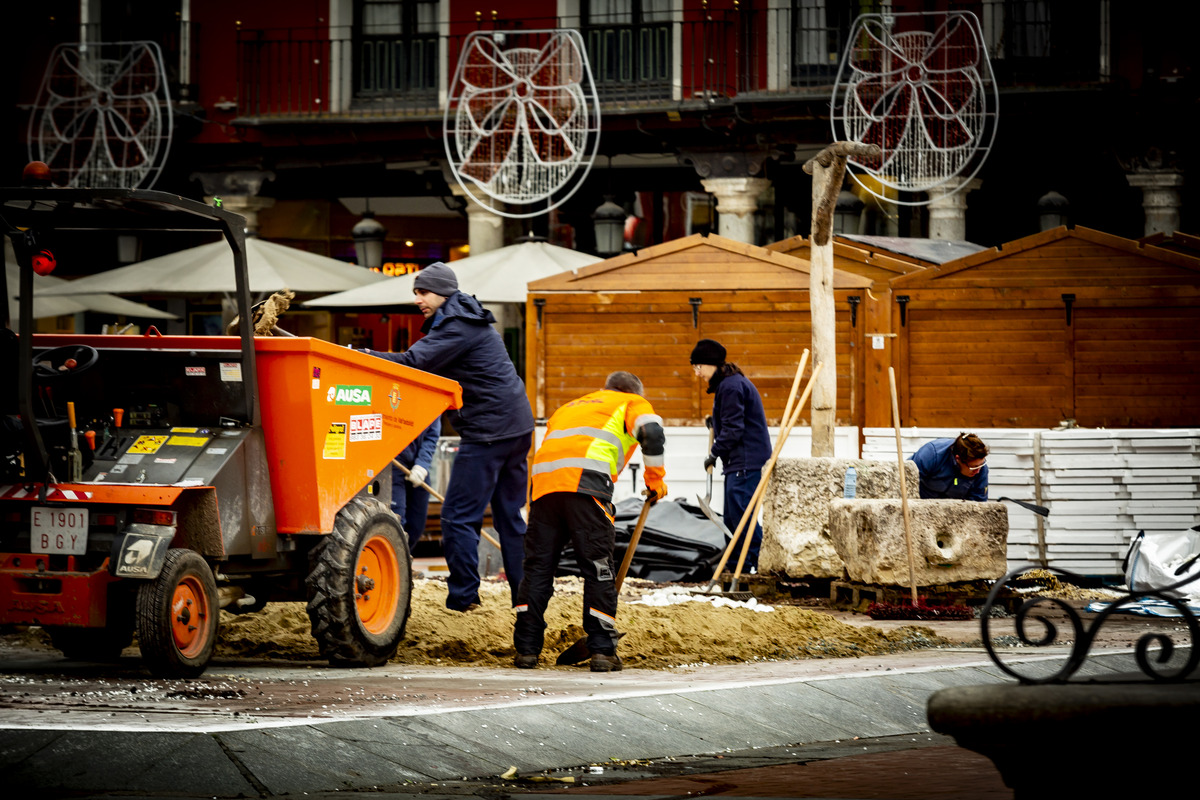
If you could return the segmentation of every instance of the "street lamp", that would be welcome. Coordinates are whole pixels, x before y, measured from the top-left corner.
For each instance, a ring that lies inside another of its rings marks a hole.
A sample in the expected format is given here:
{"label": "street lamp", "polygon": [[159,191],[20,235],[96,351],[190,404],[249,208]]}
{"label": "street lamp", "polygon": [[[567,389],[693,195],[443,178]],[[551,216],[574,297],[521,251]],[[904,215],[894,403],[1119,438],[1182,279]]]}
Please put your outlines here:
{"label": "street lamp", "polygon": [[597,254],[604,256],[611,256],[620,253],[623,247],[626,212],[621,206],[615,203],[612,195],[604,195],[604,202],[593,212],[594,228]]}
{"label": "street lamp", "polygon": [[387,232],[385,227],[375,219],[375,213],[368,209],[363,212],[363,218],[352,228],[352,235],[355,243],[356,259],[358,264],[369,269],[381,269],[383,258],[383,247]]}

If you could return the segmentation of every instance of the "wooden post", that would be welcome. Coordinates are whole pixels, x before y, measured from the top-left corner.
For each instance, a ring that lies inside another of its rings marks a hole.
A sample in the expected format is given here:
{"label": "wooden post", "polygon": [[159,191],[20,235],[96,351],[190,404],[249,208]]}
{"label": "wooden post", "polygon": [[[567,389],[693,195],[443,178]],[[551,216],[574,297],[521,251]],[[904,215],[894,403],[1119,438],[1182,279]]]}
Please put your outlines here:
{"label": "wooden post", "polygon": [[832,241],[833,217],[837,199],[845,174],[847,156],[870,157],[880,154],[879,146],[841,141],[828,146],[804,165],[804,171],[813,176],[812,215],[810,244],[810,296],[813,360],[829,367],[814,386],[811,399],[812,442],[811,453],[813,457],[833,457],[837,406],[836,329],[833,283],[834,259]]}

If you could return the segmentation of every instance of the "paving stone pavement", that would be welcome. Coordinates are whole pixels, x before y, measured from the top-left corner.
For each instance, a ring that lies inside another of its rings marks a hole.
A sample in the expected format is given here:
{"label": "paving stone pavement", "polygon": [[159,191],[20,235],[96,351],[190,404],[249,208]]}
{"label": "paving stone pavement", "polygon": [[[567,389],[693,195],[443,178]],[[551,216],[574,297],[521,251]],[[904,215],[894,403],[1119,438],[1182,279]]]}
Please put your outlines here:
{"label": "paving stone pavement", "polygon": [[[147,717],[142,728],[130,714],[73,712],[49,714],[7,709],[0,711],[0,764],[9,796],[141,796],[265,797],[354,791],[431,792],[440,782],[492,779],[514,766],[519,776],[612,762],[770,752],[777,748],[929,733],[924,708],[929,695],[943,687],[1011,681],[978,651],[947,650],[867,659],[784,662],[701,669],[685,674],[630,670],[605,676],[510,670],[438,670],[402,676],[421,702],[363,705],[338,717],[223,717],[175,712],[168,720]],[[1086,671],[1100,675],[1127,672],[1133,661],[1128,651],[1093,654]],[[1049,673],[1061,662],[1061,653],[1022,658],[1028,668]],[[453,683],[475,682],[477,702]],[[689,790],[672,783],[668,796],[698,791],[695,778]],[[353,672],[336,672],[338,683],[353,682]],[[548,689],[530,690],[529,681],[542,681]],[[372,669],[371,680],[389,677]]]}

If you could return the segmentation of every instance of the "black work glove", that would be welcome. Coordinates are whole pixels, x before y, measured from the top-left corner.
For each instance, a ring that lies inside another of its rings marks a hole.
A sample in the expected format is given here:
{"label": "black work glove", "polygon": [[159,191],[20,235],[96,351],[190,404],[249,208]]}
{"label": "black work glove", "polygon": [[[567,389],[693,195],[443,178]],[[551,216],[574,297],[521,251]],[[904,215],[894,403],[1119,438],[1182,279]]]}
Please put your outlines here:
{"label": "black work glove", "polygon": [[710,454],[705,458],[704,463],[704,467],[705,471],[707,471],[714,468],[718,458],[714,455]]}

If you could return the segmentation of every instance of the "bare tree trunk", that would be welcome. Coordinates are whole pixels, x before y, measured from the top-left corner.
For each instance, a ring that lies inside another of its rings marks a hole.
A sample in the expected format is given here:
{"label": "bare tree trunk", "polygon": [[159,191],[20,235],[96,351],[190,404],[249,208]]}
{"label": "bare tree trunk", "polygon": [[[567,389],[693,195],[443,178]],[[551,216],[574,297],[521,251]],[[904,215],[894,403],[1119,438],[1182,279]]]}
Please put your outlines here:
{"label": "bare tree trunk", "polygon": [[[836,420],[837,376],[835,306],[833,290],[833,248],[829,229],[832,225],[832,208],[824,208],[826,195],[832,192],[835,202],[844,172],[844,159],[839,159],[843,165],[840,171],[835,164],[828,167],[815,164],[812,171],[813,185],[813,216],[810,240],[810,300],[813,362],[827,364],[815,382],[811,397],[811,456],[816,457],[832,457],[834,453],[834,440]],[[832,183],[836,173],[837,183]]]}
{"label": "bare tree trunk", "polygon": [[811,397],[812,457],[834,457],[837,402],[836,322],[834,300],[832,230],[834,212],[845,174],[847,156],[876,156],[880,150],[877,146],[848,142],[834,142],[805,164],[803,169],[813,176],[813,205],[810,241],[810,298],[813,362],[827,365],[816,380]]}

